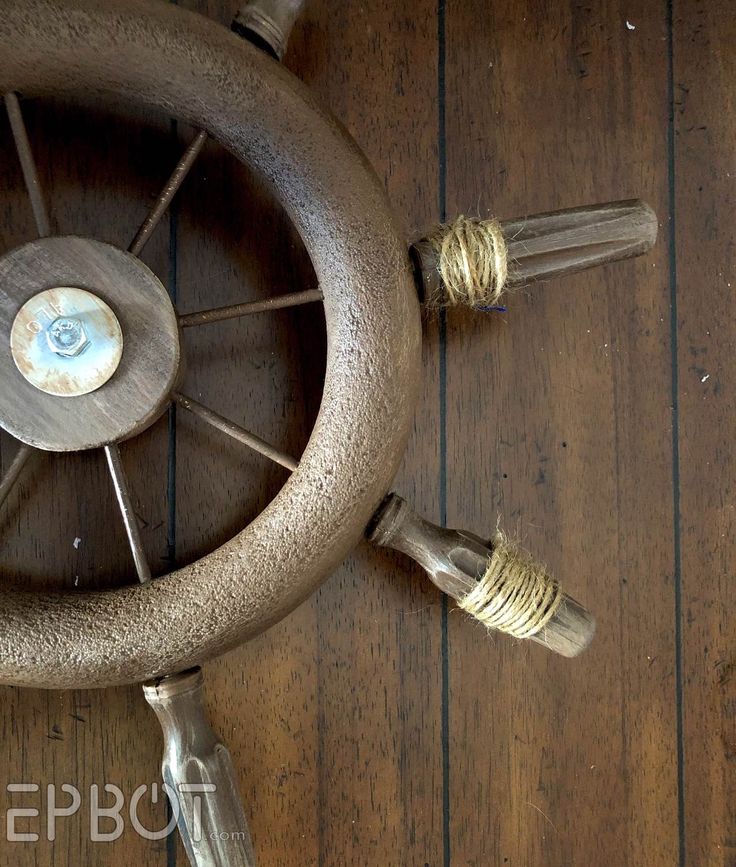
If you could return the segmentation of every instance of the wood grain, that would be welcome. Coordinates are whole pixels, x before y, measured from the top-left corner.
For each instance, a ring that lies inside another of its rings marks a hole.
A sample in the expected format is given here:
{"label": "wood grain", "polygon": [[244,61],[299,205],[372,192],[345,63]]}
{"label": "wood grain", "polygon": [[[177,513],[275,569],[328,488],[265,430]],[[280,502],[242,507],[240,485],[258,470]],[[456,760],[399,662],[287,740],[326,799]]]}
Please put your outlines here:
{"label": "wood grain", "polygon": [[[510,297],[508,314],[449,313],[426,321],[425,389],[397,489],[425,516],[487,535],[499,515],[598,618],[598,633],[586,655],[570,661],[501,637],[492,641],[457,614],[402,556],[362,547],[311,600],[266,635],[204,668],[212,720],[231,748],[262,867],[373,865],[580,867],[600,863],[728,867],[736,864],[734,813],[733,521],[729,352],[734,345],[731,143],[736,132],[732,17],[725,1],[676,0],[670,21],[664,4],[513,2],[333,4],[312,0],[285,59],[348,127],[380,174],[411,238],[454,213],[504,217],[641,195],[660,216],[660,242],[645,259],[542,284]],[[43,840],[44,815],[19,826],[41,830],[40,842],[9,845],[0,832],[0,864],[185,865],[178,841],[144,841],[129,826],[116,844],[89,842],[89,785],[115,782],[127,793],[158,778],[160,732],[137,687],[97,692],[56,693],[2,688],[0,792],[5,804],[41,805],[41,796],[7,796],[7,782],[75,783],[87,798],[79,815],[59,822],[55,844]],[[249,172],[209,143],[146,251],[146,261],[177,296],[181,312],[259,300],[314,286],[310,264],[283,216]],[[127,247],[194,131],[142,116],[114,117],[53,105],[24,106],[54,226]],[[122,449],[154,574],[204,554],[258,512],[278,490],[287,473],[179,411],[173,453],[166,419]],[[300,454],[317,410],[323,373],[324,325],[319,304],[186,329],[184,392],[292,454]],[[67,586],[111,586],[133,578],[129,554],[102,455],[33,457],[1,513],[0,574],[40,589],[59,573]],[[0,239],[5,250],[34,237],[35,230],[7,125],[0,122]],[[236,4],[220,0],[180,2],[227,24]],[[151,829],[165,824],[165,806],[144,803],[140,816]],[[176,509],[167,509],[167,463],[175,472]],[[10,466],[16,445],[0,438],[1,467]]]}
{"label": "wood grain", "polygon": [[736,36],[736,21],[729,3],[676,2],[673,9],[674,165],[676,246],[675,250],[677,353],[676,409],[678,413],[681,586],[680,623],[682,633],[683,817],[684,864],[711,867],[736,865],[736,623],[733,612],[736,601],[734,534],[735,527],[733,430],[735,421],[733,351],[736,338],[736,254],[733,243],[734,179],[733,150],[729,145],[736,133],[736,103],[733,86],[736,64],[731,47]]}
{"label": "wood grain", "polygon": [[[593,610],[599,628],[589,651],[574,661],[501,638],[491,642],[459,616],[449,616],[450,849],[452,864],[578,865],[600,863],[604,851],[618,864],[672,865],[677,859],[677,770],[670,416],[670,367],[666,245],[644,259],[541,285],[509,299],[506,315],[447,314],[447,475],[448,523],[487,533],[498,519],[556,572],[566,590]],[[467,3],[447,6],[447,212],[506,216],[639,195],[667,215],[666,125],[667,78],[664,7],[641,7],[629,31],[623,4]]]}
{"label": "wood grain", "polygon": [[[325,587],[318,597],[320,766],[319,863],[325,865],[399,863],[418,865],[438,862],[441,850],[442,770],[440,749],[439,599],[422,574],[404,558],[362,547]],[[433,3],[423,0],[403,5],[384,0],[371,4],[314,2],[297,42],[300,76],[317,91],[357,140],[384,183],[409,237],[437,218],[436,85],[437,39]],[[424,335],[424,391],[406,456],[396,484],[426,514],[437,515],[438,442],[437,438],[438,336],[436,323],[429,321]]]}

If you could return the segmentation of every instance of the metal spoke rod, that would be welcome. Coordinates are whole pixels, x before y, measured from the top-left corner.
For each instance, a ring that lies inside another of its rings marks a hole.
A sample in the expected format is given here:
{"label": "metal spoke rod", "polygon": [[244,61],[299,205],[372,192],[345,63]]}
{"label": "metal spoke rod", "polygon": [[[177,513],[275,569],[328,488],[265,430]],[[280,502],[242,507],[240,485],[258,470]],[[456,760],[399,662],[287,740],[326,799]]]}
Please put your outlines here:
{"label": "metal spoke rod", "polygon": [[196,136],[186,150],[160,194],[156,202],[138,231],[129,248],[129,252],[136,256],[140,254],[192,167],[202,149],[207,138],[207,133],[202,130]]}
{"label": "metal spoke rod", "polygon": [[273,297],[265,300],[220,307],[179,316],[179,325],[184,328],[201,325],[239,317],[321,301],[324,297],[320,289],[313,289]]}
{"label": "metal spoke rod", "polygon": [[289,470],[294,471],[298,465],[298,461],[284,453],[257,436],[198,402],[180,393],[174,393],[173,398],[178,404],[210,425]]}
{"label": "metal spoke rod", "polygon": [[4,503],[31,455],[36,449],[22,442],[18,451],[12,461],[7,471],[0,481],[0,505]]}
{"label": "metal spoke rod", "polygon": [[144,551],[136,516],[134,511],[126,477],[122,464],[119,447],[115,444],[110,444],[104,448],[115,491],[139,580],[142,584],[152,579],[152,575]]}
{"label": "metal spoke rod", "polygon": [[9,120],[32,209],[39,237],[48,237],[51,233],[50,222],[42,189],[39,180],[37,170],[17,94],[10,92],[4,96],[5,104]]}

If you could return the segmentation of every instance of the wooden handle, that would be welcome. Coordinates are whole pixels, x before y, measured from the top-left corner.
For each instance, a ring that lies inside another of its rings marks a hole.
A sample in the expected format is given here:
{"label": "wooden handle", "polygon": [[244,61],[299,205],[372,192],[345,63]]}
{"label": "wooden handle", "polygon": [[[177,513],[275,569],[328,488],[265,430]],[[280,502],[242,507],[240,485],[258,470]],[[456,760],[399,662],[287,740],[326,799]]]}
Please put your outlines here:
{"label": "wooden handle", "polygon": [[162,772],[185,849],[192,867],[257,867],[245,815],[240,799],[237,780],[229,752],[210,726],[204,709],[201,668],[191,670],[145,683],[143,689],[145,697],[159,719],[164,737]]}
{"label": "wooden handle", "polygon": [[[460,603],[475,589],[487,569],[494,550],[493,545],[468,532],[442,528],[423,519],[398,495],[391,493],[386,499],[376,514],[368,531],[368,538],[377,545],[389,547],[405,553],[421,565],[437,587]],[[553,615],[539,630],[527,638],[565,657],[576,657],[588,646],[595,632],[595,621],[591,614],[573,598],[563,593]]]}
{"label": "wooden handle", "polygon": [[[500,227],[506,244],[508,267],[505,287],[517,287],[640,255],[650,250],[656,241],[658,226],[656,215],[649,205],[640,200],[628,200],[618,202],[574,208],[524,217],[501,222]],[[417,269],[417,278],[423,298],[435,297],[442,287],[437,251],[431,242],[425,239],[414,244],[411,250]]]}

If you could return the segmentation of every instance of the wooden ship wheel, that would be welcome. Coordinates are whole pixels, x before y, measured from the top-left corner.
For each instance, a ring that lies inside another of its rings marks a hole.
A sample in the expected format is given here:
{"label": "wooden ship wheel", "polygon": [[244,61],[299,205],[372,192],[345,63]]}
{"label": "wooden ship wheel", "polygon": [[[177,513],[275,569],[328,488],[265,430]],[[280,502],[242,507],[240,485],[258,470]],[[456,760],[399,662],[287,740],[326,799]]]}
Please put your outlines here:
{"label": "wooden ship wheel", "polygon": [[[537,642],[566,657],[584,650],[594,633],[594,618],[541,567],[500,532],[490,539],[429,524],[390,488],[410,432],[421,376],[422,311],[464,303],[487,314],[509,289],[646,252],[656,240],[656,218],[642,201],[624,201],[501,221],[457,219],[410,243],[399,228],[381,185],[347,133],[279,62],[302,4],[293,0],[255,0],[240,9],[231,31],[172,5],[130,0],[8,0],[0,20],[0,84],[37,234],[0,255],[0,425],[20,446],[0,485],[0,500],[5,500],[31,461],[50,460],[57,453],[102,451],[109,470],[132,559],[128,584],[102,579],[100,590],[46,581],[36,590],[20,575],[0,590],[0,682],[53,689],[100,687],[139,682],[162,725],[165,741],[163,775],[189,857],[194,865],[255,864],[231,759],[205,719],[200,664],[266,630],[306,599],[362,538],[401,551],[422,565],[433,582],[487,628]],[[314,273],[314,284],[262,299],[182,313],[156,272],[140,258],[204,147],[214,143],[230,152],[266,184],[302,241]],[[48,100],[115,110],[144,109],[192,128],[191,138],[145,221],[126,244],[114,244],[56,227],[35,165],[34,144],[24,122],[24,103]],[[172,409],[288,470],[288,478],[270,502],[215,549],[174,570],[153,568],[146,554],[124,465],[126,445]],[[298,456],[209,407],[205,396],[183,390],[188,330],[301,305],[322,305],[327,332],[322,400],[306,445]],[[192,790],[207,787],[203,816]],[[243,832],[220,839],[218,828]]]}

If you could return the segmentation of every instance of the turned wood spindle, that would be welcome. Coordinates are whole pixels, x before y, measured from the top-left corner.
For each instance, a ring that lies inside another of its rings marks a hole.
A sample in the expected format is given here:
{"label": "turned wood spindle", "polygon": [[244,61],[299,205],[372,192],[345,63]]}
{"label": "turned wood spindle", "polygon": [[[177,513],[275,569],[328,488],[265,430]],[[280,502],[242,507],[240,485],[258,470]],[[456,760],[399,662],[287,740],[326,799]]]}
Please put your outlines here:
{"label": "turned wood spindle", "polygon": [[[378,510],[368,531],[369,539],[380,546],[386,546],[405,553],[421,565],[438,588],[461,603],[476,587],[485,574],[494,550],[493,543],[487,542],[468,532],[442,528],[422,518],[398,495],[390,494]],[[595,631],[595,621],[592,615],[572,597],[562,593],[562,597],[551,618],[529,639],[565,657],[576,657],[589,645]]]}
{"label": "turned wood spindle", "polygon": [[[494,225],[500,228],[505,244],[506,275],[502,285],[504,289],[514,288],[640,255],[651,249],[656,240],[658,227],[656,215],[649,205],[639,199],[573,208],[503,221],[476,221],[478,226]],[[426,237],[412,245],[411,252],[416,268],[417,283],[423,300],[447,297],[442,278],[440,258],[435,242]]]}

